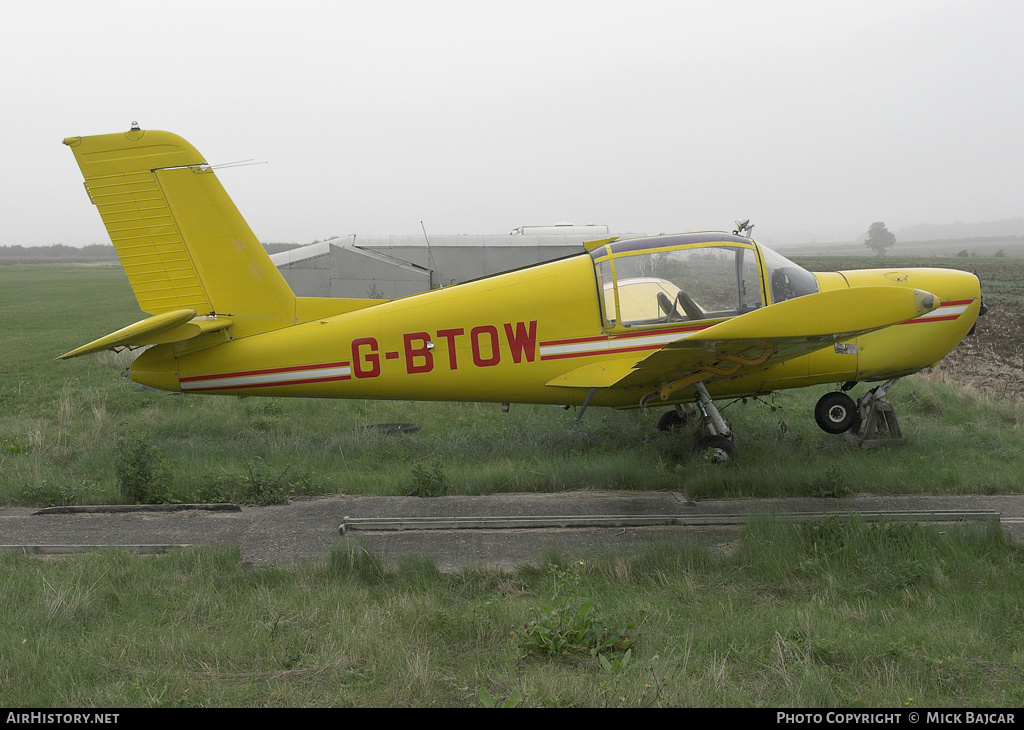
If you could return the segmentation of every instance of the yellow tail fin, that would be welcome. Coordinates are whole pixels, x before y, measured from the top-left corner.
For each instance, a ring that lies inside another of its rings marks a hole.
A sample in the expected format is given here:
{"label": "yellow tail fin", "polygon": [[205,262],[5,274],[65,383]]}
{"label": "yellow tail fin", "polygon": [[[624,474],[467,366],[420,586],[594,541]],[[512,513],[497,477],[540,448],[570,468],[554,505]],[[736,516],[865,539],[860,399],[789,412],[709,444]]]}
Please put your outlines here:
{"label": "yellow tail fin", "polygon": [[67,138],[63,142],[71,148],[82,171],[91,201],[96,205],[125,270],[142,311],[155,315],[186,309],[231,320],[230,337],[237,338],[293,324],[297,316],[295,296],[199,152],[185,140],[168,132],[134,129],[126,133]]}

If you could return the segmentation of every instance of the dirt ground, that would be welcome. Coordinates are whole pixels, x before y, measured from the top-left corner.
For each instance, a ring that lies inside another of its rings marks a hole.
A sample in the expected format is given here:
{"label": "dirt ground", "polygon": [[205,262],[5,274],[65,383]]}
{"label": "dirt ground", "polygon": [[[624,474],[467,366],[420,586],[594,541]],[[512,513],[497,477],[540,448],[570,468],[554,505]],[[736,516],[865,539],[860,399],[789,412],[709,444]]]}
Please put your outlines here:
{"label": "dirt ground", "polygon": [[[937,370],[956,382],[969,384],[997,397],[1024,400],[1024,305],[1005,301],[990,304],[987,314],[979,318],[975,333],[967,338],[939,364]],[[1024,292],[1024,281],[1020,285]]]}

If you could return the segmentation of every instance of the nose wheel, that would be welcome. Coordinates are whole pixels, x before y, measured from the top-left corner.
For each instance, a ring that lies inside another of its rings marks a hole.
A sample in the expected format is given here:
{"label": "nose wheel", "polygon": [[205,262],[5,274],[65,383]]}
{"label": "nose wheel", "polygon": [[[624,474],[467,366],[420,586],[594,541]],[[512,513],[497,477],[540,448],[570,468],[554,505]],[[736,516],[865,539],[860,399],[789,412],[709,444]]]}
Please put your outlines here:
{"label": "nose wheel", "polygon": [[825,394],[818,401],[814,410],[815,421],[820,428],[827,433],[834,434],[840,434],[848,431],[859,423],[860,417],[857,405],[851,397],[843,392],[838,391]]}
{"label": "nose wheel", "polygon": [[[883,399],[886,393],[899,378],[895,378],[868,391],[855,401],[845,393],[839,391],[826,394],[817,402],[814,413],[816,422],[821,429],[830,434],[844,434],[847,440],[861,448],[869,448],[886,444],[900,443],[904,440],[893,405]],[[888,437],[882,437],[880,428],[888,432]]]}

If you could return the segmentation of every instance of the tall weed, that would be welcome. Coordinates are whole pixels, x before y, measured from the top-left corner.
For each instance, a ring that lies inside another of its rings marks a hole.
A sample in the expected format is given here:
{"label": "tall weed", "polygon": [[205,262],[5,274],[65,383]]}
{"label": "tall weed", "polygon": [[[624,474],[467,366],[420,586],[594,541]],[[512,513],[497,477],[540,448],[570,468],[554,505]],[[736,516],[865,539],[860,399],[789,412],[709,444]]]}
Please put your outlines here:
{"label": "tall weed", "polygon": [[119,439],[116,444],[115,467],[117,482],[121,497],[127,504],[152,504],[166,501],[170,493],[171,481],[165,462],[152,444],[148,433]]}
{"label": "tall weed", "polygon": [[577,659],[584,656],[595,657],[605,654],[629,655],[633,642],[627,632],[612,626],[591,597],[584,595],[580,570],[585,566],[582,561],[575,566],[565,567],[558,565],[550,566],[550,597],[539,609],[539,616],[525,625],[521,638],[521,644],[527,653],[537,656],[566,659]]}

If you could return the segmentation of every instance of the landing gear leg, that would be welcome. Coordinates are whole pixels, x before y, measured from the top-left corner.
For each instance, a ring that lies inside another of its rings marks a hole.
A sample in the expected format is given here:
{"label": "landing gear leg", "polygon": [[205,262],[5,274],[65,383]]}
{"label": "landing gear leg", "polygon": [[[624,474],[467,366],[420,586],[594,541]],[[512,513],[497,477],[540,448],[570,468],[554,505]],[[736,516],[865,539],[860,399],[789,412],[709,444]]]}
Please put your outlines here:
{"label": "landing gear leg", "polygon": [[698,382],[695,386],[698,399],[696,404],[702,418],[702,425],[707,434],[699,439],[694,446],[691,453],[713,463],[725,464],[734,460],[736,453],[736,448],[732,441],[732,431],[713,402],[706,388],[703,383]]}
{"label": "landing gear leg", "polygon": [[[894,378],[868,391],[856,401],[861,423],[844,435],[847,440],[862,448],[870,448],[888,444],[904,443],[905,439],[902,435],[895,412],[891,404],[882,399],[887,391],[900,378]],[[878,427],[883,423],[889,434],[888,438],[879,438]]]}

